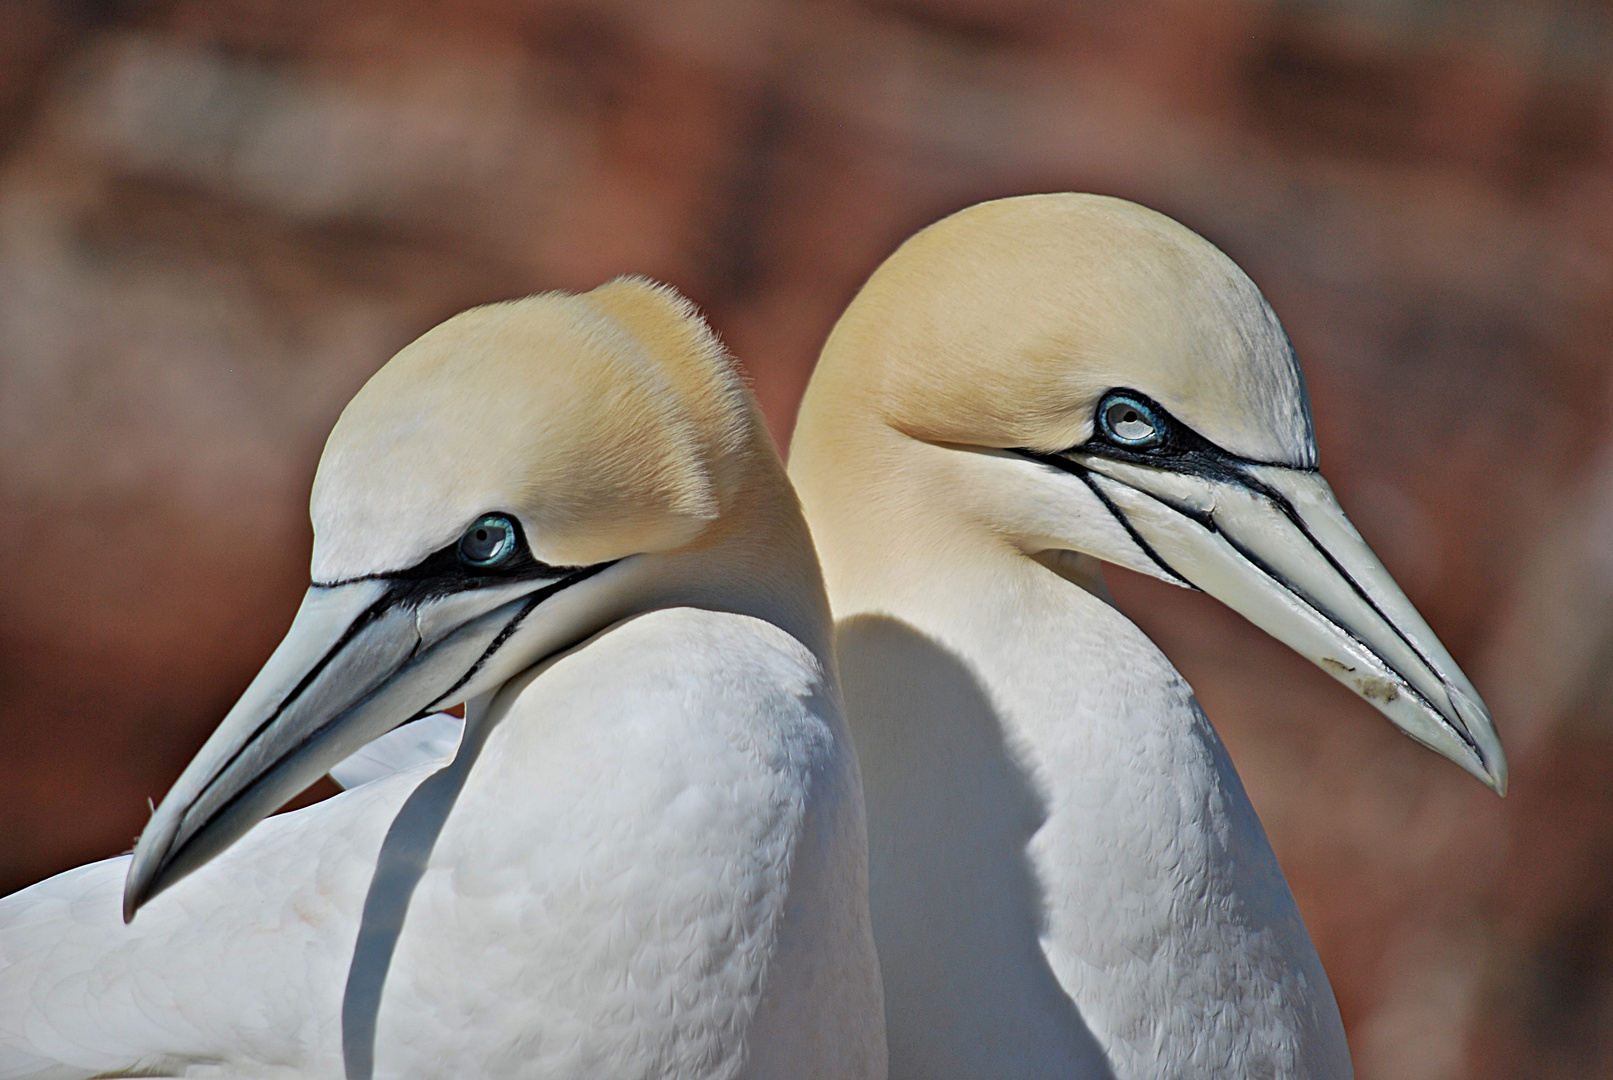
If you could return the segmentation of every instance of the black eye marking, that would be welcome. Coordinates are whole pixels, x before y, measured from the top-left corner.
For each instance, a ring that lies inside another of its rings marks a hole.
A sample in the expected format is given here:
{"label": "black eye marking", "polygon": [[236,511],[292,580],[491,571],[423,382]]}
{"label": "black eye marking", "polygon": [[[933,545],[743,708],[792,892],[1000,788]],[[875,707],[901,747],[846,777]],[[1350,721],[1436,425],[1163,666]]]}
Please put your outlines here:
{"label": "black eye marking", "polygon": [[1116,387],[1103,394],[1094,413],[1094,433],[1084,442],[1061,451],[1045,452],[1016,447],[1011,452],[1083,477],[1087,467],[1080,464],[1079,458],[1106,458],[1243,486],[1273,498],[1274,494],[1249,469],[1268,464],[1294,470],[1294,465],[1248,459],[1232,453],[1205,438],[1151,398],[1131,388]]}
{"label": "black eye marking", "polygon": [[1147,450],[1166,445],[1170,431],[1165,414],[1141,396],[1121,390],[1112,391],[1100,402],[1097,412],[1097,428],[1104,436],[1124,447],[1135,450]]}
{"label": "black eye marking", "polygon": [[1165,408],[1148,396],[1129,388],[1113,388],[1101,397],[1096,410],[1093,435],[1085,442],[1065,450],[1062,454],[1087,454],[1177,471],[1216,476],[1224,480],[1242,476],[1238,466],[1251,464],[1217,446],[1177,419]]}
{"label": "black eye marking", "polygon": [[457,548],[459,559],[469,566],[482,570],[494,568],[508,561],[515,554],[518,545],[516,529],[510,519],[500,514],[488,514],[478,519],[460,538]]}
{"label": "black eye marking", "polygon": [[1315,466],[1297,466],[1288,462],[1245,458],[1224,449],[1173,416],[1165,407],[1143,393],[1127,387],[1115,387],[1103,395],[1095,411],[1093,435],[1085,442],[1057,453],[1065,455],[1078,453],[1250,485],[1253,481],[1246,470],[1250,467],[1269,465],[1297,471],[1316,472]]}
{"label": "black eye marking", "polygon": [[414,605],[463,591],[497,586],[520,580],[567,578],[587,567],[550,565],[533,557],[518,519],[512,513],[491,512],[478,517],[459,538],[406,569],[316,584],[328,588],[360,580],[382,580],[391,585],[377,607],[400,603]]}
{"label": "black eye marking", "polygon": [[383,576],[392,581],[400,599],[416,602],[471,589],[490,587],[515,580],[563,578],[583,568],[570,566],[553,566],[533,558],[520,522],[512,513],[494,511],[479,516],[455,542],[435,552],[413,567]]}

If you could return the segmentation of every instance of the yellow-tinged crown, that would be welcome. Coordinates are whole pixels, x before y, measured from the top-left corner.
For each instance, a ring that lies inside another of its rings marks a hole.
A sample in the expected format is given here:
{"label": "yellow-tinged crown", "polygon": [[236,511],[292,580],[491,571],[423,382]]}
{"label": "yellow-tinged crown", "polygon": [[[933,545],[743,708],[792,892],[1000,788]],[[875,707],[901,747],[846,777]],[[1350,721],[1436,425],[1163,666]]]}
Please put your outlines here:
{"label": "yellow-tinged crown", "polygon": [[403,569],[452,542],[481,514],[504,511],[521,520],[535,557],[555,565],[588,564],[686,545],[722,512],[735,467],[742,467],[747,451],[772,455],[748,394],[719,342],[689,304],[670,288],[626,277],[582,295],[545,294],[469,310],[437,326],[400,351],[355,396],[332,431],[315,480],[311,508],[315,531],[313,579],[326,582]]}
{"label": "yellow-tinged crown", "polygon": [[1079,444],[1091,435],[1095,405],[1106,390],[1126,386],[1144,392],[1209,439],[1248,459],[1314,466],[1315,446],[1303,377],[1276,317],[1248,277],[1213,245],[1168,217],[1121,199],[1081,194],[1046,194],[989,201],[948,217],[913,236],[874,273],[831,334],[803,409],[802,421],[812,432],[839,422],[817,403],[831,401],[840,418],[858,407],[910,436],[928,441],[1055,451]]}

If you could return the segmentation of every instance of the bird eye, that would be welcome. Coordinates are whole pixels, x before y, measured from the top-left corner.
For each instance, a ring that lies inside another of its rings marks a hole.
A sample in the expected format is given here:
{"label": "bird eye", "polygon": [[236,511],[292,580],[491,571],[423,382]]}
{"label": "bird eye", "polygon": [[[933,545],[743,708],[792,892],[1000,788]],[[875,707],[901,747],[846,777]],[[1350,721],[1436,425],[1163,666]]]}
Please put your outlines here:
{"label": "bird eye", "polygon": [[1165,439],[1165,425],[1155,409],[1130,395],[1116,393],[1106,398],[1099,408],[1100,425],[1107,436],[1124,446],[1135,449],[1146,449],[1161,445]]}
{"label": "bird eye", "polygon": [[495,567],[507,561],[515,552],[517,542],[515,526],[507,517],[497,514],[480,517],[462,536],[458,545],[458,557],[468,565],[479,568]]}

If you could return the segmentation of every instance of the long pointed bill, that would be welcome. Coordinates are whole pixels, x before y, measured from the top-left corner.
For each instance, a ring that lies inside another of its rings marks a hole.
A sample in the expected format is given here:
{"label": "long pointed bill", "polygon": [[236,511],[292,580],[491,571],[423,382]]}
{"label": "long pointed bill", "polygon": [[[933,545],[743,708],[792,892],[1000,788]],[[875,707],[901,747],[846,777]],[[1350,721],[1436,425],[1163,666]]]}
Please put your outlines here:
{"label": "long pointed bill", "polygon": [[1074,451],[1067,455],[1165,572],[1212,595],[1306,657],[1375,706],[1406,734],[1455,762],[1502,795],[1508,782],[1504,753],[1490,717],[1475,689],[1346,517],[1325,480],[1318,473],[1235,461],[1204,473],[1160,469]]}
{"label": "long pointed bill", "polygon": [[147,900],[215,857],[256,824],[364,744],[422,713],[473,696],[504,665],[489,662],[540,601],[602,567],[571,572],[557,579],[529,578],[434,596],[397,579],[371,579],[310,588],[285,639],[158,807],[136,846],[125,889],[124,916],[127,922]]}

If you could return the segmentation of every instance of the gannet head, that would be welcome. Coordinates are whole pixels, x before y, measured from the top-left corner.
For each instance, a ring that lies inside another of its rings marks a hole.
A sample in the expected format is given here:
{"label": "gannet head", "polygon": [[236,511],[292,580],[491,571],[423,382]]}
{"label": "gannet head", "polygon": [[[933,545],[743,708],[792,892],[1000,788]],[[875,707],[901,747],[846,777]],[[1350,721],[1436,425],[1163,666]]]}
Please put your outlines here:
{"label": "gannet head", "polygon": [[1367,699],[1403,731],[1504,793],[1507,767],[1499,740],[1480,696],[1347,519],[1320,472],[1304,377],[1284,331],[1254,283],[1220,250],[1171,219],[1121,199],[1058,193],[1007,199],[967,209],[916,234],[876,271],[832,333],[801,409],[790,469],[814,518],[833,498],[830,474],[851,444],[923,462],[940,489],[924,492],[981,532],[1038,558],[1061,551],[1085,554],[1214,595]]}
{"label": "gannet head", "polygon": [[827,610],[805,526],[753,400],[718,342],[688,304],[669,289],[625,278],[580,296],[552,294],[478,308],[454,317],[407,346],[361,389],[336,423],[317,471],[311,504],[315,536],[311,587],[284,641],[157,809],[135,851],[125,891],[125,918],[160,891],[207,862],[269,813],[369,740],[417,716],[489,693],[520,672],[636,612],[682,604],[767,617],[812,647],[827,648]]}

